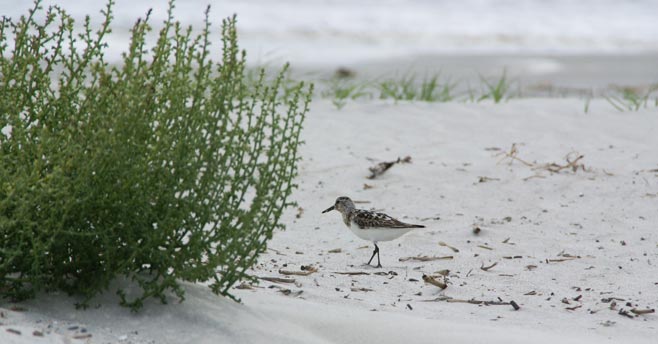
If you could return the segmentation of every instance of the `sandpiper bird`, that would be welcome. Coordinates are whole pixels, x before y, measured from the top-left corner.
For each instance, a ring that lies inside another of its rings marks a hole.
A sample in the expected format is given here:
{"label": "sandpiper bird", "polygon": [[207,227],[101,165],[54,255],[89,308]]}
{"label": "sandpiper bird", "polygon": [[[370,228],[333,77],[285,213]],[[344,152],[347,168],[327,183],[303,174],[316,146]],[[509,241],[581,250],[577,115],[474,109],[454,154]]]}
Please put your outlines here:
{"label": "sandpiper bird", "polygon": [[381,268],[379,253],[379,249],[377,243],[381,241],[388,241],[396,239],[410,231],[416,228],[423,228],[426,226],[404,223],[383,213],[379,213],[361,209],[356,209],[352,200],[347,197],[343,196],[336,199],[335,204],[323,211],[322,213],[326,213],[333,210],[337,210],[342,214],[343,220],[353,233],[362,239],[370,241],[374,243],[375,248],[371,257],[367,264],[369,266],[376,253],[378,260],[377,268]]}

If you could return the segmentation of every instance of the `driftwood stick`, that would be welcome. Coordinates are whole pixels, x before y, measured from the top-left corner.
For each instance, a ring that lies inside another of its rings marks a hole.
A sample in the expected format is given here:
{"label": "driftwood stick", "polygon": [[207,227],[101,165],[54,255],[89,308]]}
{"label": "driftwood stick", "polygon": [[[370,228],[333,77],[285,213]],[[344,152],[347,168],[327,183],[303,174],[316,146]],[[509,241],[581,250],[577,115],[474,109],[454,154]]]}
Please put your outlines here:
{"label": "driftwood stick", "polygon": [[275,283],[295,283],[295,279],[289,278],[270,277],[258,277],[262,280],[263,280]]}
{"label": "driftwood stick", "polygon": [[418,261],[423,262],[439,260],[447,260],[452,259],[455,257],[453,256],[439,256],[441,257],[435,256],[431,257],[427,256],[417,256],[415,257],[407,257],[399,258],[400,263],[401,262],[408,261]]}
{"label": "driftwood stick", "polygon": [[298,290],[293,292],[292,290],[283,288],[283,289],[278,290],[278,291],[287,296],[291,296],[290,295],[294,296],[298,296],[302,294],[303,292],[303,290]]}
{"label": "driftwood stick", "polygon": [[634,318],[629,312],[624,309],[620,309],[618,313],[618,314],[629,318],[632,319]]}
{"label": "driftwood stick", "polygon": [[488,301],[471,299],[467,300],[463,299],[449,299],[445,302],[452,303],[465,303],[479,305],[484,305],[488,306],[493,305],[511,305],[511,302],[493,301]]}
{"label": "driftwood stick", "polygon": [[423,281],[429,284],[431,284],[443,290],[444,289],[448,288],[447,284],[434,278],[431,276],[427,275],[423,275],[422,277]]}
{"label": "driftwood stick", "polygon": [[366,178],[370,179],[374,179],[379,176],[383,174],[390,168],[394,165],[396,164],[403,163],[409,163],[411,162],[411,158],[412,157],[408,156],[404,158],[398,158],[398,159],[394,161],[382,162],[374,166],[369,168],[371,175]]}
{"label": "driftwood stick", "polygon": [[373,289],[361,287],[352,287],[350,290],[353,292],[369,292],[374,291]]}
{"label": "driftwood stick", "polygon": [[520,306],[514,301],[507,302],[501,301],[488,301],[472,299],[456,299],[446,296],[442,296],[431,300],[425,300],[425,302],[437,302],[460,303],[465,303],[469,304],[490,306],[503,305],[511,305],[515,310],[519,310]]}
{"label": "driftwood stick", "polygon": [[510,303],[514,309],[514,310],[518,310],[517,311],[521,308],[520,307],[515,301],[511,300]]}
{"label": "driftwood stick", "polygon": [[307,276],[318,271],[318,269],[312,266],[302,266],[302,271],[290,271],[281,269],[277,272],[281,273],[279,274],[288,275]]}
{"label": "driftwood stick", "polygon": [[580,258],[580,256],[569,256],[569,257],[553,259],[546,259],[546,261],[547,263],[562,262],[574,260]]}
{"label": "driftwood stick", "polygon": [[438,243],[440,247],[441,246],[446,247],[450,249],[454,252],[456,253],[459,252],[459,249],[455,248],[456,247],[451,246],[446,243],[442,241],[441,241]]}
{"label": "driftwood stick", "polygon": [[534,178],[538,178],[545,179],[546,177],[540,174],[537,174],[536,172],[536,174],[523,178],[523,181],[527,181]]}
{"label": "driftwood stick", "polygon": [[484,264],[481,265],[480,269],[484,271],[488,271],[489,270],[497,265],[497,262],[494,262],[494,263],[488,266],[484,266]]}
{"label": "driftwood stick", "polygon": [[353,276],[358,275],[370,275],[370,273],[365,272],[361,272],[355,271],[357,272],[332,272],[334,273],[344,275],[349,275]]}

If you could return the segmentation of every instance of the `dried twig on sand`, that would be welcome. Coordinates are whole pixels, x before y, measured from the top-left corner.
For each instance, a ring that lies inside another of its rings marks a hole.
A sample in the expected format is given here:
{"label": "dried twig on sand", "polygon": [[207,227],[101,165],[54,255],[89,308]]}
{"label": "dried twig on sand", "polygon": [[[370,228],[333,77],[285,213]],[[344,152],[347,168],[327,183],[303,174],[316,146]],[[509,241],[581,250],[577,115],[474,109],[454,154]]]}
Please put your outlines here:
{"label": "dried twig on sand", "polygon": [[407,257],[399,258],[400,263],[401,262],[408,261],[418,261],[423,262],[439,260],[447,260],[455,258],[452,256],[443,256],[439,257],[435,256],[431,257],[427,256],[417,256],[415,257]]}
{"label": "dried twig on sand", "polygon": [[267,249],[272,251],[276,253],[278,255],[286,256],[286,254],[282,253],[278,250],[271,248],[268,247]]}
{"label": "dried twig on sand", "polygon": [[615,301],[625,301],[625,299],[621,298],[614,297],[610,297],[608,298],[603,298],[602,297],[601,302],[605,303],[609,303]]}
{"label": "dried twig on sand", "polygon": [[293,292],[292,290],[288,289],[281,289],[278,291],[287,296],[298,296],[302,294],[303,292],[303,290],[298,290]]}
{"label": "dried twig on sand", "polygon": [[484,264],[481,264],[481,265],[480,269],[484,271],[487,271],[491,269],[497,265],[497,262],[494,262],[494,263],[488,266],[484,266]]}
{"label": "dried twig on sand", "polygon": [[515,310],[519,310],[520,306],[514,301],[507,302],[501,301],[488,301],[472,299],[467,300],[465,299],[455,299],[451,297],[446,296],[442,296],[435,299],[429,300],[425,300],[425,302],[437,302],[460,303],[465,303],[470,304],[490,306],[499,305],[511,305]]}
{"label": "dried twig on sand", "polygon": [[503,157],[496,163],[499,164],[504,161],[504,160],[509,159],[509,165],[511,165],[515,160],[520,162],[527,166],[531,167],[534,165],[522,159],[521,159],[517,156],[518,152],[518,150],[516,144],[517,143],[513,143],[509,151],[510,152],[501,152],[495,155],[496,157],[502,155]]}
{"label": "dried twig on sand", "polygon": [[578,162],[585,157],[577,152],[570,152],[565,156],[566,164],[563,165],[555,163],[551,163],[536,165],[532,168],[536,170],[541,169],[546,170],[552,173],[558,173],[566,169],[571,169],[575,173],[579,169],[581,169],[586,172],[590,171],[583,164]]}
{"label": "dried twig on sand", "polygon": [[538,173],[535,174],[524,178],[523,177],[523,181],[527,181],[534,178],[539,178],[543,179],[546,178],[546,177]]}
{"label": "dried twig on sand", "polygon": [[568,258],[552,259],[546,259],[546,261],[547,263],[562,262],[574,260],[579,258],[580,257],[576,257],[572,258]]}
{"label": "dried twig on sand", "polygon": [[348,275],[352,276],[359,275],[370,275],[370,273],[364,272],[354,271],[356,272],[332,272],[334,273],[344,275]]}
{"label": "dried twig on sand", "polygon": [[423,275],[422,277],[423,281],[427,283],[435,286],[443,290],[447,288],[447,284],[434,278],[434,277],[427,275]]}
{"label": "dried twig on sand", "polygon": [[290,275],[307,276],[318,271],[318,269],[312,266],[301,266],[301,271],[290,271],[281,269],[280,268],[279,273],[285,275]]}
{"label": "dried twig on sand", "polygon": [[478,177],[478,183],[484,183],[492,181],[498,181],[501,179],[497,178],[492,178],[485,176],[482,176]]}
{"label": "dried twig on sand", "polygon": [[[570,170],[575,173],[580,169],[585,172],[591,172],[581,161],[585,156],[575,151],[568,153],[565,157],[566,163],[562,164],[553,162],[540,164],[528,162],[518,157],[518,148],[514,142],[508,152],[500,152],[494,156],[503,156],[497,163],[498,164],[508,159],[510,166],[515,160],[520,162],[536,171],[548,171],[551,173],[559,173],[564,170]],[[539,172],[535,172],[534,175],[522,179],[526,181],[533,178],[546,178]],[[609,173],[603,171],[607,174]]]}
{"label": "dried twig on sand", "polygon": [[624,309],[620,309],[618,313],[618,314],[629,318],[632,319],[634,318],[629,312]]}
{"label": "dried twig on sand", "polygon": [[375,291],[372,289],[360,287],[358,288],[356,287],[352,287],[351,290],[353,292],[368,292]]}
{"label": "dried twig on sand", "polygon": [[451,246],[446,243],[442,241],[438,242],[439,246],[446,247],[450,249],[454,252],[456,253],[459,252],[459,249],[455,248],[456,247]]}
{"label": "dried twig on sand", "polygon": [[562,262],[569,261],[582,258],[580,257],[582,256],[576,256],[566,253],[561,253],[557,255],[562,257],[564,258],[549,259],[545,259],[546,263]]}
{"label": "dried twig on sand", "polygon": [[295,279],[289,278],[270,277],[259,277],[259,279],[275,283],[295,283]]}
{"label": "dried twig on sand", "polygon": [[371,175],[366,178],[370,179],[374,179],[379,176],[383,174],[394,165],[400,163],[410,163],[411,161],[411,157],[409,156],[404,157],[406,158],[399,158],[395,161],[383,162],[369,168]]}

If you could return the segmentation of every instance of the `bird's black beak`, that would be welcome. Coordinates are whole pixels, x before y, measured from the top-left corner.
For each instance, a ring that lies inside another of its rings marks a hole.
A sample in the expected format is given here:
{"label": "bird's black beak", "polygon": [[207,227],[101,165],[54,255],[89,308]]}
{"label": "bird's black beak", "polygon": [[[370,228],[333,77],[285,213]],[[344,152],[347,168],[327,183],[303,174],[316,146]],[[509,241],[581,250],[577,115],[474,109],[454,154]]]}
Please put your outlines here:
{"label": "bird's black beak", "polygon": [[332,206],[323,211],[322,212],[322,213],[326,213],[330,211],[335,210],[335,206],[332,205]]}

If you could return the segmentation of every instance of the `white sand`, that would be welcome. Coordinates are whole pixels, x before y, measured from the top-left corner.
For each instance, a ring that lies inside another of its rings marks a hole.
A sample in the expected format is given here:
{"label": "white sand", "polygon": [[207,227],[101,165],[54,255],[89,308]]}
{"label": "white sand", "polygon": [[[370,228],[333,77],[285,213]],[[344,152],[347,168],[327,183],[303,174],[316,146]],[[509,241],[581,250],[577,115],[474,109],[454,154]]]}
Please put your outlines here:
{"label": "white sand", "polygon": [[[279,285],[292,291],[288,297],[265,281],[253,290],[235,290],[245,303],[240,304],[215,296],[204,286],[188,285],[186,302],[163,306],[151,301],[137,316],[118,306],[112,292],[91,303],[101,307],[76,312],[71,298],[51,294],[20,305],[28,310],[20,312],[1,309],[0,343],[338,343],[349,342],[374,343],[654,343],[658,330],[658,315],[650,314],[630,319],[618,314],[619,309],[658,307],[658,231],[658,173],[649,171],[658,168],[658,114],[655,109],[620,114],[604,101],[593,101],[586,115],[583,100],[524,99],[502,104],[423,103],[399,104],[370,101],[335,110],[328,101],[315,100],[306,123],[299,189],[294,196],[304,210],[299,219],[295,208],[284,217],[289,230],[277,233],[253,273],[259,276],[280,276],[278,269],[297,270],[303,265],[315,265],[320,271],[309,276],[297,276],[298,285]],[[379,209],[406,221],[425,224],[428,228],[411,232],[399,240],[380,244],[383,270],[360,266],[369,258],[372,247],[352,235],[336,213],[319,214],[341,194],[369,203],[360,206]],[[586,156],[581,161],[592,171],[564,172],[523,181],[537,172],[517,162],[509,165],[486,148],[497,147],[505,150],[519,142],[519,157],[528,161],[562,163],[566,153],[574,150]],[[381,161],[411,155],[413,163],[395,166],[379,179],[367,180],[369,158]],[[509,306],[481,306],[461,303],[423,302],[441,296],[468,299],[516,301],[522,308],[516,312]],[[449,286],[444,292],[422,282],[421,275],[450,268]],[[454,255],[454,259],[429,262],[398,261],[400,257]],[[338,275],[334,271],[364,271],[372,274],[363,276]],[[561,259],[567,254],[582,258],[546,264],[546,259]],[[621,298],[614,311],[601,298]],[[93,337],[71,341],[72,335],[80,335],[82,327]],[[440,240],[458,248],[458,254],[437,244]],[[478,268],[495,262],[499,264],[487,272]],[[31,335],[34,329],[46,332],[42,339]],[[472,233],[474,223],[483,229],[479,236]],[[21,336],[5,331],[9,328],[21,330]],[[350,291],[354,288],[370,288],[372,292]],[[498,180],[478,183],[484,176]],[[373,275],[394,270],[397,275]],[[340,247],[341,253],[326,252]],[[502,257],[523,256],[519,260]],[[373,187],[364,191],[365,182]],[[581,306],[571,311],[564,308]]]}

